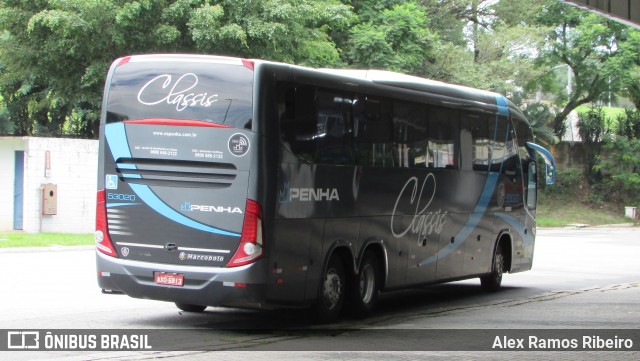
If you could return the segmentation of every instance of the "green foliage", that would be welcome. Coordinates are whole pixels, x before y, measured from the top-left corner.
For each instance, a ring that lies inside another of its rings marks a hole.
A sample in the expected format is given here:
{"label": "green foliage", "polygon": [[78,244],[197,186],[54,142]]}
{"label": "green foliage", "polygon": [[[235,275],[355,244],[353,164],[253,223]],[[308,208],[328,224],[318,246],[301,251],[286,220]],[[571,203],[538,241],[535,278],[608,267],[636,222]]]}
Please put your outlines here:
{"label": "green foliage", "polygon": [[556,180],[553,186],[544,188],[541,195],[555,198],[559,197],[562,199],[582,199],[582,190],[586,185],[584,181],[584,175],[582,170],[578,168],[568,168],[566,169],[557,169],[556,176]]}
{"label": "green foliage", "polygon": [[97,137],[100,108],[105,76],[111,62],[118,57],[136,53],[179,52],[211,53],[262,58],[316,66],[331,66],[339,62],[339,52],[328,33],[347,28],[354,17],[350,7],[337,1],[283,0],[244,1],[234,0],[213,1],[201,0],[146,0],[132,1],[110,0],[65,0],[37,1],[0,1],[0,95],[4,100],[12,133],[16,135],[40,135]]}
{"label": "green foliage", "polygon": [[636,109],[625,109],[623,114],[618,115],[616,119],[617,121],[617,125],[616,134],[625,137],[629,139],[640,139],[640,111]]}
{"label": "green foliage", "polygon": [[527,105],[522,110],[527,119],[529,120],[536,142],[547,147],[557,143],[558,139],[555,135],[552,128],[548,126],[549,122],[553,117],[554,115],[549,106],[549,105],[542,103],[532,103]]}
{"label": "green foliage", "polygon": [[[621,92],[631,78],[628,64],[634,63],[637,58],[637,47],[633,41],[636,37],[635,30],[603,17],[557,1],[547,3],[537,18],[538,23],[553,28],[547,35],[547,44],[538,60],[541,65],[551,69],[559,64],[565,64],[571,68],[573,73],[573,88],[568,98],[561,97],[563,108],[553,120],[554,131],[559,137],[564,132],[563,123],[568,114],[580,105],[590,103],[616,92]],[[550,71],[544,75],[549,78],[555,75]],[[549,84],[548,81],[540,84]]]}
{"label": "green foliage", "polygon": [[619,204],[640,204],[640,139],[636,138],[628,138],[625,136],[617,136],[607,135],[603,142],[603,152],[598,158],[598,162],[593,168],[602,174],[603,178],[602,184],[605,192],[609,199]]}
{"label": "green foliage", "polygon": [[606,116],[601,106],[590,107],[588,111],[579,115],[578,127],[580,136],[583,142],[586,154],[585,174],[593,181],[596,181],[595,177],[599,175],[594,173],[596,162],[602,151],[602,143],[605,136],[611,133],[611,124],[612,120]]}
{"label": "green foliage", "polygon": [[0,136],[4,135],[8,135],[13,133],[13,126],[11,122],[10,123],[9,114],[7,108],[0,105]]}
{"label": "green foliage", "polygon": [[351,37],[346,55],[348,62],[355,67],[378,68],[409,73],[418,74],[433,59],[434,44],[437,40],[437,36],[428,29],[429,21],[425,14],[424,9],[412,2],[395,5],[390,9],[384,9],[379,16],[374,18],[370,14],[364,17],[372,19],[352,27]]}

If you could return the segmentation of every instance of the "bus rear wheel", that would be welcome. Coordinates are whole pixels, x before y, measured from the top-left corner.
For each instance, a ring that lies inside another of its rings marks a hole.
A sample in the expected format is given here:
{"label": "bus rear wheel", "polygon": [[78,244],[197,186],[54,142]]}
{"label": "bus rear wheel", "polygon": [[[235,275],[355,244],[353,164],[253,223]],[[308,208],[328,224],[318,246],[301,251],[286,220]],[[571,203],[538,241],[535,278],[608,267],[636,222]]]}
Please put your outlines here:
{"label": "bus rear wheel", "polygon": [[380,269],[378,260],[373,252],[369,251],[365,253],[359,272],[354,278],[354,282],[350,285],[349,294],[349,298],[350,304],[356,316],[363,317],[371,313],[376,305],[380,288],[381,277],[380,276]]}
{"label": "bus rear wheel", "polygon": [[319,296],[314,308],[319,321],[324,322],[332,322],[337,320],[342,310],[345,297],[346,277],[343,264],[338,256],[332,255],[327,264],[326,269],[321,280]]}
{"label": "bus rear wheel", "polygon": [[204,311],[207,307],[208,306],[202,305],[196,305],[190,304],[178,303],[176,302],[175,304],[177,308],[178,308],[183,311],[188,312],[199,313]]}
{"label": "bus rear wheel", "polygon": [[499,246],[498,247],[495,254],[494,259],[492,266],[492,270],[490,274],[480,277],[481,285],[484,289],[490,292],[494,292],[500,290],[504,269],[505,262],[504,255],[503,247]]}

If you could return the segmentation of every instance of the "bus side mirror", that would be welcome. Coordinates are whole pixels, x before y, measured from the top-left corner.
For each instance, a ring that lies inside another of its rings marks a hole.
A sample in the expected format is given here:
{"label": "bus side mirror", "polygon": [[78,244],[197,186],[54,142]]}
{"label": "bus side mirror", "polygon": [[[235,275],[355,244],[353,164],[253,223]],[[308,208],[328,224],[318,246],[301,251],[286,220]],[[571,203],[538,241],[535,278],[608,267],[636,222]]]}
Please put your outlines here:
{"label": "bus side mirror", "polygon": [[547,185],[553,185],[555,182],[556,173],[556,169],[555,160],[551,152],[545,148],[535,143],[527,142],[527,147],[535,151],[542,156],[545,162],[546,167],[545,168],[545,181]]}

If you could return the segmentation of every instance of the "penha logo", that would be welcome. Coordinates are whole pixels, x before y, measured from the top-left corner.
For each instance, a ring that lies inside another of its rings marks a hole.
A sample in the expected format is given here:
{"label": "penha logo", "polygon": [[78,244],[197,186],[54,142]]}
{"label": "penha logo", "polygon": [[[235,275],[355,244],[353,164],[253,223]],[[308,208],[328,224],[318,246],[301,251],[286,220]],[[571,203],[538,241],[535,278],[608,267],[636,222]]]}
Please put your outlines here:
{"label": "penha logo", "polygon": [[187,201],[180,205],[181,211],[186,212],[192,212],[196,211],[203,212],[228,213],[234,213],[243,214],[242,210],[238,207],[210,205],[202,205],[190,204],[192,203]]}
{"label": "penha logo", "polygon": [[241,157],[247,154],[250,147],[249,139],[245,135],[240,133],[236,133],[231,136],[228,142],[228,146],[229,150],[234,156]]}
{"label": "penha logo", "polygon": [[288,182],[284,182],[283,189],[279,191],[279,203],[288,203],[294,201],[307,202],[330,201],[340,201],[338,190],[335,188],[291,188]]}

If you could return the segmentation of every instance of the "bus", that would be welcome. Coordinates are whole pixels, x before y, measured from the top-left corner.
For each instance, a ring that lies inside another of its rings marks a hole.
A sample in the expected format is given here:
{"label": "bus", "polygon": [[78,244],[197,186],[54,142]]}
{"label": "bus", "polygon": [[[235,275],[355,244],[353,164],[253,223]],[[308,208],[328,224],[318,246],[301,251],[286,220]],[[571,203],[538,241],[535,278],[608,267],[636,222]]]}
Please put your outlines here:
{"label": "bus", "polygon": [[99,287],[106,293],[124,293],[132,297],[174,302],[181,311],[202,312],[208,305],[267,309],[309,307],[323,320],[336,320],[344,309],[355,315],[367,315],[374,309],[380,292],[474,278],[490,292],[499,289],[504,274],[529,270],[532,266],[536,230],[537,152],[548,164],[541,178],[552,184],[556,168],[551,152],[535,144],[528,120],[509,100],[499,94],[386,71],[366,70],[316,69],[267,61],[203,55],[132,55],[115,60],[107,74],[101,117],[95,242]]}

